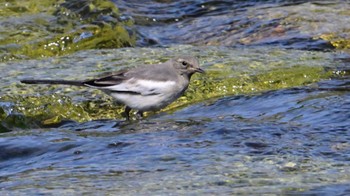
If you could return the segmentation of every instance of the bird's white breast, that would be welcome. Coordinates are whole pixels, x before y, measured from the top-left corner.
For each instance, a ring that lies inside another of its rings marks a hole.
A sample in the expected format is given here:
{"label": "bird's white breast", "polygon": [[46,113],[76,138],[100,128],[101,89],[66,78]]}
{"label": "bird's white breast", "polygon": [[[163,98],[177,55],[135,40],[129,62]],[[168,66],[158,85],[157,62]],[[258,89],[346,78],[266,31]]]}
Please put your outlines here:
{"label": "bird's white breast", "polygon": [[[143,111],[153,110],[157,110],[162,108],[166,106],[178,98],[183,92],[187,87],[187,85],[182,85],[178,84],[174,81],[156,81],[140,79],[135,79],[131,78],[131,79],[120,84],[103,88],[110,90],[110,94],[119,102],[123,103],[131,108]],[[136,92],[134,93],[126,93],[128,92]]]}
{"label": "bird's white breast", "polygon": [[138,93],[143,95],[158,94],[169,92],[176,89],[176,82],[174,81],[154,81],[148,80],[134,79],[132,78],[120,84],[111,86],[106,88],[107,89],[113,91],[129,91]]}

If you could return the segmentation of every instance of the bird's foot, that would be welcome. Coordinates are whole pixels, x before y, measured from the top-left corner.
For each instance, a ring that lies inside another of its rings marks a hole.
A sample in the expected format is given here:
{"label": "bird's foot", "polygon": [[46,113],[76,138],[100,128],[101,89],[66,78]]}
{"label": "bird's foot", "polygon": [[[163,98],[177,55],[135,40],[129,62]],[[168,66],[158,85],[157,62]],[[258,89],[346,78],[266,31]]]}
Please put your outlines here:
{"label": "bird's foot", "polygon": [[138,120],[142,120],[143,116],[143,112],[142,111],[138,111],[136,114],[137,121]]}
{"label": "bird's foot", "polygon": [[125,110],[123,116],[125,117],[128,122],[130,119],[130,115],[129,114],[131,110],[131,108],[127,106],[126,105]]}

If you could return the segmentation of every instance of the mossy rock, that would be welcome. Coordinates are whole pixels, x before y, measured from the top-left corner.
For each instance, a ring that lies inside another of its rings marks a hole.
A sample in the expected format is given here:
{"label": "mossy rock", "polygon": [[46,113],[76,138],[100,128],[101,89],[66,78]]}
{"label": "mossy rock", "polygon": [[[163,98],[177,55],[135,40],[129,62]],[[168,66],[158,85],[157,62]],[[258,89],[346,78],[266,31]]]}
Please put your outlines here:
{"label": "mossy rock", "polygon": [[32,0],[23,2],[19,0],[9,2],[7,6],[3,5],[4,9],[0,25],[5,27],[2,32],[2,36],[0,36],[0,61],[29,58],[38,58],[70,54],[80,50],[108,48],[116,48],[134,46],[136,41],[135,35],[131,29],[133,23],[131,20],[123,21],[119,18],[120,14],[117,7],[110,0],[89,0],[58,1],[47,0],[43,2],[44,6]]}
{"label": "mossy rock", "polygon": [[[327,34],[324,34],[320,36],[320,38],[330,42],[335,48],[340,49],[350,49],[350,35],[349,37],[337,34],[338,33],[331,33]],[[350,32],[349,30],[348,35]]]}
{"label": "mossy rock", "polygon": [[[244,75],[237,77],[229,77],[230,73],[228,72],[209,71],[206,75],[198,75],[194,77],[186,94],[175,102],[162,111],[171,111],[187,105],[215,98],[232,95],[243,94],[250,94],[270,90],[306,85],[332,76],[332,73],[323,69],[325,68],[317,67],[299,66],[290,68],[276,69],[256,75]],[[121,120],[124,107],[113,102],[113,100],[108,98],[101,100],[85,101],[77,103],[73,103],[71,98],[63,95],[53,94],[38,96],[27,95],[19,96],[21,95],[2,97],[1,101],[10,101],[14,102],[15,107],[14,111],[22,115],[6,116],[4,111],[1,113],[2,119],[9,127],[13,126],[18,127],[28,127],[36,125],[41,126],[45,126],[59,123],[63,120],[72,120],[80,122],[96,119],[117,118]]]}

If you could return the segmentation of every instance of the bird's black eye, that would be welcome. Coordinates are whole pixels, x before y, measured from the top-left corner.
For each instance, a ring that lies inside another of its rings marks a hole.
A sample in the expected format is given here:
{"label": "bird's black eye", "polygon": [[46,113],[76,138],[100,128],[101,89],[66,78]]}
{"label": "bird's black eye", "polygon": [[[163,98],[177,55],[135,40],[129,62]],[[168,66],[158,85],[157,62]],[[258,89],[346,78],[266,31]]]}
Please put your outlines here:
{"label": "bird's black eye", "polygon": [[185,66],[189,65],[188,64],[186,61],[182,61],[182,65]]}

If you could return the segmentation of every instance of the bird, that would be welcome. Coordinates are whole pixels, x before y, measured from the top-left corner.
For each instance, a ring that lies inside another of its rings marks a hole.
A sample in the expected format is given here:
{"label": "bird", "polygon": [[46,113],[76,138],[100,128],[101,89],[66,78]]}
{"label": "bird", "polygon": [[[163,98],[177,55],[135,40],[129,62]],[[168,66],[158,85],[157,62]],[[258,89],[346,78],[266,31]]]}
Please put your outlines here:
{"label": "bird", "polygon": [[25,79],[20,81],[21,83],[30,84],[72,85],[77,86],[89,87],[101,90],[114,98],[119,103],[125,105],[124,115],[126,120],[130,120],[130,112],[132,109],[137,111],[136,114],[137,119],[142,119],[144,111],[156,111],[164,108],[184,94],[190,83],[192,75],[196,73],[206,73],[200,66],[197,58],[190,56],[183,56],[170,59],[164,63],[144,65],[128,69],[124,69],[98,78],[77,81],[73,80],[60,80],[38,79]]}

